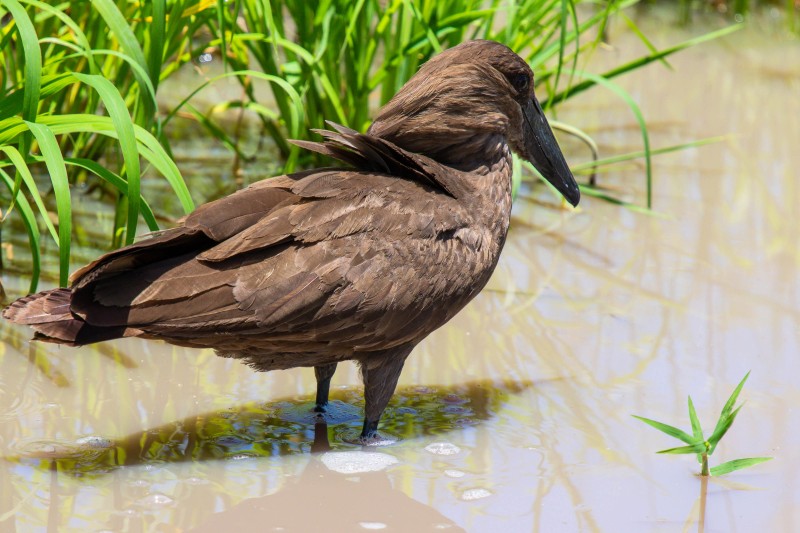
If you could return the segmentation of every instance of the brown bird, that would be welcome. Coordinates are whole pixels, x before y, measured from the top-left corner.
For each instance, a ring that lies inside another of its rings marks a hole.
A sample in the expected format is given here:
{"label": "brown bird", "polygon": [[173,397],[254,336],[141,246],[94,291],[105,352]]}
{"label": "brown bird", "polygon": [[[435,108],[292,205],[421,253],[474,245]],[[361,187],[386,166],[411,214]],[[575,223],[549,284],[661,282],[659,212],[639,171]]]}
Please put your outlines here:
{"label": "brown bird", "polygon": [[365,419],[359,443],[382,443],[376,429],[409,353],[422,339],[448,321],[481,291],[495,268],[508,231],[511,207],[512,150],[527,160],[574,206],[579,202],[579,190],[533,92],[533,72],[521,58],[504,45],[489,41],[470,41],[445,51],[428,61],[380,112],[366,134],[332,124],[335,131],[321,131],[323,143],[296,141],[298,145],[336,158],[354,167],[317,169],[271,178],[198,208],[177,226],[103,256],[72,274],[71,285],[18,299],[2,312],[5,318],[35,328],[34,339],[76,346],[127,336],[162,340],[181,346],[214,348],[220,356],[238,358],[259,371],[314,366],[318,388],[315,411],[325,412],[330,382],[339,361],[357,360],[365,387]]}

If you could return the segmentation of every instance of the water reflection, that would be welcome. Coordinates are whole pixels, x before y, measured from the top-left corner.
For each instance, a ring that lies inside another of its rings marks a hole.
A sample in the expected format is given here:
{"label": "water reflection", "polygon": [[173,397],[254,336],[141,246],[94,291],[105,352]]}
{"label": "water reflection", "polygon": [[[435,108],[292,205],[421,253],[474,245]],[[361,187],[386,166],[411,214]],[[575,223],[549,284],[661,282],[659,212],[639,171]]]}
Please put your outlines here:
{"label": "water reflection", "polygon": [[[442,457],[441,462],[447,465],[447,455],[462,453],[458,447],[441,442],[449,433],[482,423],[531,385],[526,383],[484,381],[449,387],[402,387],[397,393],[385,417],[387,431],[402,436],[401,444],[385,449],[366,450],[346,444],[340,437],[344,429],[359,430],[362,413],[348,404],[359,403],[362,395],[354,388],[338,389],[332,395],[332,411],[327,422],[316,422],[310,401],[283,400],[264,404],[252,404],[206,413],[115,439],[87,435],[75,441],[14,441],[13,454],[0,459],[0,502],[26,506],[26,513],[3,517],[28,523],[32,516],[50,529],[73,528],[84,518],[95,524],[104,516],[104,528],[128,530],[148,529],[157,515],[158,524],[173,523],[199,531],[264,530],[265,524],[277,531],[345,531],[392,528],[405,531],[465,531],[452,520],[429,505],[409,496],[397,479],[410,479],[402,473],[415,463],[408,463],[409,450],[420,450],[419,440],[436,434],[440,442],[415,453]],[[111,488],[99,490],[107,510],[98,514],[87,507],[85,516],[71,512],[75,496],[91,486]],[[19,497],[17,488],[29,480],[48,486],[48,498],[42,502]],[[220,492],[228,477],[249,480],[232,493]],[[468,475],[452,468],[436,476],[445,479]]]}
{"label": "water reflection", "polygon": [[384,469],[398,462],[392,455],[377,451],[330,451],[328,426],[324,423],[315,424],[312,451],[325,454],[311,459],[301,473],[275,493],[263,497],[248,499],[210,517],[191,532],[243,531],[263,531],[266,521],[274,531],[348,531],[382,529],[401,531],[465,531],[441,513],[394,488]]}
{"label": "water reflection", "polygon": [[[120,439],[112,439],[95,435],[84,436],[74,441],[36,440],[16,440],[12,455],[6,455],[6,460],[77,476],[106,474],[117,467],[159,465],[189,461],[233,460],[279,456],[331,450],[331,437],[336,449],[354,449],[341,438],[347,432],[360,429],[364,395],[355,387],[332,391],[330,408],[322,420],[312,411],[313,405],[307,401],[287,400],[263,404],[250,404],[198,415],[134,433]],[[463,385],[448,387],[419,386],[399,388],[388,409],[383,431],[406,441],[425,436],[442,434],[476,424],[491,417],[511,396],[524,390],[531,384],[510,382],[473,382]]]}

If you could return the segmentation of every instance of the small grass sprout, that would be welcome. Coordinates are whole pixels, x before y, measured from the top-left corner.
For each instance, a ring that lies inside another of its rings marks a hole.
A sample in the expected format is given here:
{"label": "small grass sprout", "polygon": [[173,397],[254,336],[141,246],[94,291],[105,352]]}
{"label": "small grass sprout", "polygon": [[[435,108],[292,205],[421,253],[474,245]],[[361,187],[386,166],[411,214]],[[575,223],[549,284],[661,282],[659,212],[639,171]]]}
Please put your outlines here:
{"label": "small grass sprout", "polygon": [[749,371],[736,387],[724,406],[714,429],[709,437],[705,439],[692,399],[688,396],[688,407],[692,430],[691,434],[670,425],[640,416],[632,415],[637,419],[664,433],[684,442],[687,445],[663,450],[656,453],[665,454],[696,454],[698,461],[701,465],[701,476],[718,476],[768,461],[773,457],[758,457],[737,459],[725,462],[709,469],[708,457],[712,455],[719,443],[730,428],[743,405],[734,408],[737,399],[750,373]]}

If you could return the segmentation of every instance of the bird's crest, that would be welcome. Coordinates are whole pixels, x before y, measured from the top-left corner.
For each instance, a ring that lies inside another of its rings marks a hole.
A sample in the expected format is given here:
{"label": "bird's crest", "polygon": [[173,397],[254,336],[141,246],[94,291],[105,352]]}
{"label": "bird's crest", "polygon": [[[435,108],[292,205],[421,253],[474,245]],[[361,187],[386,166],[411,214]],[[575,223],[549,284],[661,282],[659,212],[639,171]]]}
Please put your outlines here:
{"label": "bird's crest", "polygon": [[458,180],[460,171],[441,164],[426,156],[407,151],[387,140],[367,134],[362,134],[354,130],[330,121],[325,122],[336,131],[316,129],[312,130],[325,138],[324,142],[315,142],[299,140],[289,140],[295,145],[342,161],[360,170],[384,173],[422,183],[434,187],[454,198],[458,198],[464,186],[464,179]]}

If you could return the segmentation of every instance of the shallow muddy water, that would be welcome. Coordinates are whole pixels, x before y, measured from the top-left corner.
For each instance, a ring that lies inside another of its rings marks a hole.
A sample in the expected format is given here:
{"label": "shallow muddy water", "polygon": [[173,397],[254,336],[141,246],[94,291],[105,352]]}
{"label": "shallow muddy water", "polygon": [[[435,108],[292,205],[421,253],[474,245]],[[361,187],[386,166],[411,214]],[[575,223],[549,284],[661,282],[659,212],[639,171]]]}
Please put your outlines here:
{"label": "shallow muddy water", "polygon": [[[795,219],[799,197],[800,42],[754,27],[672,57],[673,71],[657,65],[618,81],[635,96],[651,126],[654,147],[728,133],[722,142],[655,158],[655,208],[663,217],[641,215],[585,196],[578,213],[560,211],[546,194],[517,202],[509,241],[491,285],[463,312],[419,346],[408,362],[382,428],[401,440],[391,447],[363,450],[343,443],[341,433],[360,427],[361,396],[356,367],[343,364],[334,379],[335,416],[328,426],[314,426],[307,413],[314,390],[313,372],[305,368],[259,375],[240,364],[202,352],[133,339],[78,349],[28,343],[29,331],[0,323],[0,531],[361,531],[604,531],[800,531],[800,454],[797,449],[800,421],[800,226]],[[707,431],[730,393],[748,369],[753,371],[741,397],[747,404],[712,459],[712,464],[739,457],[774,456],[776,460],[711,481],[703,498],[693,456],[659,456],[653,452],[678,444],[629,416],[644,415],[689,429],[685,399],[690,393]],[[600,88],[563,108],[560,118],[595,135],[605,155],[639,149],[641,140],[626,105]],[[643,168],[637,162],[601,175],[599,182],[640,203],[644,196]],[[611,65],[642,52],[645,47],[620,29],[612,48],[598,51],[594,60]],[[643,31],[659,45],[675,43],[701,31],[644,20]],[[10,293],[23,291],[23,282],[7,275],[1,280]],[[564,143],[574,161],[582,157],[581,146]]]}

